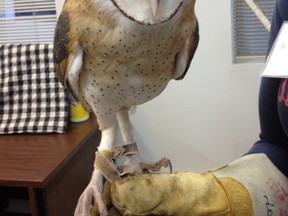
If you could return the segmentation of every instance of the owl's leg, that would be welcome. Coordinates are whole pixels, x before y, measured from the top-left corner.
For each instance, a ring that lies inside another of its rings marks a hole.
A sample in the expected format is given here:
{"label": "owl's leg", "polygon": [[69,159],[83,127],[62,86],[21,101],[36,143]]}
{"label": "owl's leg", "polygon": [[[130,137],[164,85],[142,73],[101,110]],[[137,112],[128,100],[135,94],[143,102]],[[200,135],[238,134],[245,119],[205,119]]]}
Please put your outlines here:
{"label": "owl's leg", "polygon": [[[109,127],[102,128],[102,135],[100,144],[98,148],[98,152],[96,152],[96,156],[95,160],[94,169],[91,180],[86,188],[80,197],[74,214],[76,216],[90,216],[90,210],[93,202],[97,204],[99,210],[100,216],[108,216],[108,212],[107,210],[105,201],[102,195],[103,189],[103,177],[109,181],[113,181],[119,179],[120,179],[115,165],[111,158],[112,153],[112,147],[116,141],[117,131],[117,122],[115,117],[114,121],[109,121],[111,122]],[[100,118],[99,120],[99,125],[102,123]],[[104,125],[109,125],[108,123]]]}
{"label": "owl's leg", "polygon": [[133,127],[130,121],[129,116],[129,109],[131,108],[123,107],[118,111],[116,115],[117,115],[118,124],[120,128],[123,140],[125,144],[135,143],[134,142],[133,131]]}
{"label": "owl's leg", "polygon": [[127,145],[121,146],[115,146],[113,149],[113,155],[115,159],[116,159],[122,156],[127,156],[127,160],[123,166],[119,166],[120,175],[133,174],[139,175],[143,173],[143,170],[146,170],[154,172],[160,171],[161,167],[170,167],[171,172],[171,165],[169,159],[163,158],[155,163],[149,163],[144,161],[141,157],[139,153],[137,145],[133,137],[133,127],[129,119],[129,108],[124,108],[120,109],[117,113],[117,118],[118,122],[124,142]]}

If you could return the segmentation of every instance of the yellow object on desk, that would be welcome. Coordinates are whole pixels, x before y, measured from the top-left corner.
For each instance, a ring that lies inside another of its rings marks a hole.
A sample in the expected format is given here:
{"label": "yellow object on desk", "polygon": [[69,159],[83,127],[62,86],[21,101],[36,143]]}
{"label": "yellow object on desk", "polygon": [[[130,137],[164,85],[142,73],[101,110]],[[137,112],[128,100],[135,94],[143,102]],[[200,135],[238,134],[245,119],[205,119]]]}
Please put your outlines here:
{"label": "yellow object on desk", "polygon": [[84,109],[80,103],[71,103],[70,106],[70,121],[73,122],[81,122],[85,121],[89,119],[89,113]]}

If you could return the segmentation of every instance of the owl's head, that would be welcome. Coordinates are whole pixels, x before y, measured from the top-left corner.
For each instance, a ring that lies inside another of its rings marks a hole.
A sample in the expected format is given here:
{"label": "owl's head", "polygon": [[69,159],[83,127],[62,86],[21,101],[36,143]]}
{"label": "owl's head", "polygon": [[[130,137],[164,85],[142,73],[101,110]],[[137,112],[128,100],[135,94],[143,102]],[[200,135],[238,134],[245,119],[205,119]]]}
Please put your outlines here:
{"label": "owl's head", "polygon": [[112,0],[112,1],[117,8],[126,16],[136,22],[144,24],[155,24],[164,22],[172,18],[177,12],[181,7],[186,0]]}

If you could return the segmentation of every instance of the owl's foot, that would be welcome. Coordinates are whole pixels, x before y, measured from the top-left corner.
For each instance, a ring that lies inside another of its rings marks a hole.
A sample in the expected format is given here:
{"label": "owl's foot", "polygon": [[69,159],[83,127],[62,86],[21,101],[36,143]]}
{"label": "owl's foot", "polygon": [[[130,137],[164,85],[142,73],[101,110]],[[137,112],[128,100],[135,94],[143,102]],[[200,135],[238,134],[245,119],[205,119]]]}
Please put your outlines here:
{"label": "owl's foot", "polygon": [[112,152],[114,160],[115,159],[117,159],[123,156],[127,156],[128,158],[124,165],[118,166],[118,171],[121,177],[122,176],[129,174],[136,175],[134,174],[139,175],[146,171],[151,172],[159,172],[162,167],[169,168],[170,174],[172,171],[172,166],[169,159],[167,158],[163,158],[158,161],[154,163],[150,163],[146,162],[140,157],[136,143],[132,143],[132,144],[121,146],[116,146],[114,147]]}
{"label": "owl's foot", "polygon": [[76,209],[74,213],[74,216],[91,216],[91,213],[90,213],[93,203],[96,203],[100,214],[102,216],[108,216],[108,212],[106,206],[104,198],[102,196],[103,185],[102,176],[101,172],[99,170],[95,169],[93,173],[92,179],[80,197],[77,204]]}
{"label": "owl's foot", "polygon": [[171,174],[172,170],[170,160],[166,158],[163,158],[156,162],[152,163],[145,162],[140,156],[138,152],[137,154],[135,154],[127,156],[128,158],[124,165],[118,166],[118,169],[120,173],[120,176],[123,176],[128,174],[133,175],[139,175],[146,171],[151,172],[156,172],[161,171],[159,170],[163,167],[167,168],[168,166]]}
{"label": "owl's foot", "polygon": [[90,182],[80,197],[78,201],[74,216],[91,216],[91,213],[90,213],[93,203],[96,203],[100,216],[108,216],[107,205],[107,201],[103,195],[103,177],[110,182],[113,182],[120,179],[119,171],[118,172],[114,163],[110,157],[102,153],[96,152],[95,164],[95,168]]}

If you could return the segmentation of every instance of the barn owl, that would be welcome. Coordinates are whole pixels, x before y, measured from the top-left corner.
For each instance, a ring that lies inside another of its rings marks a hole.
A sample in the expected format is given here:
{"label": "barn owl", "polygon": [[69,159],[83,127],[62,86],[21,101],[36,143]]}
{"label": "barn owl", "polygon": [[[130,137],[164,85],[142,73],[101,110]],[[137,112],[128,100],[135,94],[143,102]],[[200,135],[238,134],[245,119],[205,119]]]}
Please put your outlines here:
{"label": "barn owl", "polygon": [[[79,199],[74,215],[88,215],[92,200],[97,203],[101,216],[108,215],[104,202],[101,196],[103,177],[112,182],[118,179],[123,175],[128,173],[141,174],[144,169],[156,171],[169,163],[168,159],[164,158],[155,163],[147,163],[140,158],[137,146],[133,136],[132,126],[129,119],[129,109],[133,106],[142,104],[158,96],[166,87],[170,80],[179,80],[183,78],[188,70],[199,41],[198,24],[194,10],[195,0],[66,0],[55,30],[54,51],[55,68],[64,86],[68,88],[72,94],[86,109],[94,112],[102,135],[100,144],[96,153],[94,168],[90,182]],[[116,166],[112,159],[127,155],[127,162],[122,166]],[[115,146],[118,126],[123,138],[124,146]]]}

